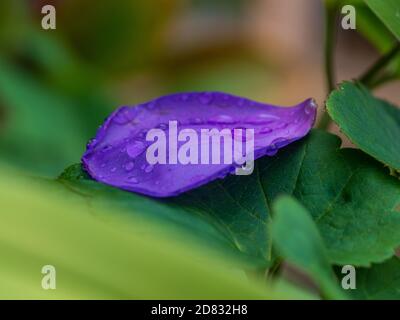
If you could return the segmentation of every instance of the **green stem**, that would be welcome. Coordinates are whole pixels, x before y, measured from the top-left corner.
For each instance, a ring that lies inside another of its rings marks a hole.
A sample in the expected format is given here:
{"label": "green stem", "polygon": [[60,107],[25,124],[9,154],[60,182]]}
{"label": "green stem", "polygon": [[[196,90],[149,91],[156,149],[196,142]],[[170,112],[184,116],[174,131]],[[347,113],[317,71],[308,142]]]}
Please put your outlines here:
{"label": "green stem", "polygon": [[372,83],[368,85],[368,88],[372,90],[390,81],[398,79],[398,75],[397,74],[393,72],[394,73],[385,74],[381,76],[376,78]]}
{"label": "green stem", "polygon": [[326,17],[325,28],[325,42],[324,46],[325,64],[326,83],[328,92],[332,91],[335,87],[334,62],[334,53],[335,31],[335,24],[337,12],[337,7],[326,7],[325,12]]}
{"label": "green stem", "polygon": [[[381,72],[383,68],[385,68],[400,51],[400,42],[395,44],[392,49],[380,58],[365,72],[363,76],[361,76],[359,81],[368,86],[372,85],[375,81],[376,83],[378,81],[375,79],[379,72]],[[385,79],[387,77],[385,77],[381,79]],[[389,79],[391,78],[390,76]]]}
{"label": "green stem", "polygon": [[282,263],[282,259],[277,259],[277,260],[266,273],[266,279],[268,280],[274,278],[281,270]]}
{"label": "green stem", "polygon": [[383,77],[377,80],[376,78],[379,73],[385,68],[400,51],[400,42],[398,42],[393,48],[375,62],[360,78],[359,81],[368,87],[372,87],[377,84],[381,84],[386,81],[392,79],[392,77]]}
{"label": "green stem", "polygon": [[[328,93],[330,93],[335,87],[334,62],[335,33],[335,24],[337,15],[338,7],[337,5],[331,5],[325,4],[325,35],[324,48],[325,66],[326,84]],[[322,129],[327,129],[331,121],[329,114],[325,111],[321,118],[320,122],[318,127]]]}

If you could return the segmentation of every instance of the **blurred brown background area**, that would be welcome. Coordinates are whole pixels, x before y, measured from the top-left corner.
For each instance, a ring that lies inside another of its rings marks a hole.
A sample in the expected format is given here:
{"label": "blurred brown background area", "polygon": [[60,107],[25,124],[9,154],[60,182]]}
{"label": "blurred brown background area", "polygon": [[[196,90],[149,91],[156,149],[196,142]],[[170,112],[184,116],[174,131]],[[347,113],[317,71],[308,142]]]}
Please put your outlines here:
{"label": "blurred brown background area", "polygon": [[[324,72],[324,13],[322,0],[71,0],[29,0],[24,1],[2,0],[0,7],[0,64],[0,123],[0,149],[6,160],[37,172],[53,175],[72,162],[78,162],[86,142],[94,133],[96,128],[110,111],[120,105],[132,105],[172,92],[212,90],[223,91],[278,105],[293,105],[309,97],[315,97],[322,112],[327,93]],[[343,30],[338,19],[335,58],[336,83],[357,78],[376,60],[380,53],[358,30]],[[46,4],[54,4],[57,14],[57,30],[43,30],[41,26],[41,7]],[[376,90],[376,94],[394,103],[400,104],[400,83],[397,81]],[[32,146],[29,151],[24,143],[29,138]],[[47,154],[45,160],[41,155],[44,149]],[[338,131],[333,125],[331,130]]]}
{"label": "blurred brown background area", "polygon": [[[239,11],[220,9],[214,4],[219,2],[205,1],[206,5],[196,6],[192,4],[197,2],[179,1],[173,18],[164,26],[165,60],[159,61],[166,74],[174,76],[187,72],[193,78],[206,77],[205,73],[212,73],[225,63],[232,61],[232,69],[239,68],[236,79],[230,79],[227,75],[225,87],[229,89],[231,85],[238,94],[250,95],[261,100],[283,105],[291,105],[310,96],[315,97],[322,106],[327,95],[325,84],[323,65],[323,8],[320,0],[249,0],[242,3]],[[335,66],[337,83],[359,77],[379,56],[378,51],[355,31],[341,29],[339,20],[337,26],[338,31]],[[399,81],[379,90],[378,94],[396,103],[400,103]],[[247,79],[246,69],[243,77],[239,76],[241,63],[244,69],[253,67],[254,78]],[[222,79],[220,87],[225,88]],[[205,85],[205,89],[213,89]]]}
{"label": "blurred brown background area", "polygon": [[[115,42],[131,41],[132,50],[147,51],[149,46],[153,46],[151,64],[143,58],[142,65],[127,61],[125,73],[122,67],[115,86],[118,99],[123,103],[154,97],[154,92],[161,91],[172,82],[178,81],[174,89],[191,90],[184,80],[190,77],[193,90],[213,90],[213,83],[206,84],[207,78],[222,77],[216,89],[224,89],[276,104],[291,105],[313,95],[322,106],[327,95],[323,67],[323,4],[321,0],[171,0],[145,1],[114,1],[113,9],[125,7],[122,3],[134,2],[142,17],[139,23],[126,17],[131,23],[122,24],[121,28],[147,28],[146,34],[151,33],[149,38],[143,35],[130,37],[132,33],[113,27],[95,28],[85,16],[92,13],[93,1],[73,1],[37,1],[37,9],[44,3],[54,3],[61,18],[57,28],[67,32],[71,45],[83,53],[84,58],[90,59],[105,56],[92,45],[93,36],[100,42],[107,38],[114,38]],[[342,30],[339,19],[337,25],[336,57],[335,66],[337,83],[359,77],[379,55],[376,49],[355,30]],[[376,92],[395,103],[400,103],[400,83],[396,82]],[[99,1],[98,7],[104,6],[105,19],[113,20],[121,12],[110,10],[104,1]],[[121,46],[124,52],[117,55],[110,55],[109,64],[120,64],[119,57],[136,54]],[[232,79],[228,73],[232,70],[237,73]],[[74,16],[83,22],[73,23]],[[119,48],[112,48],[114,54]],[[93,20],[99,19],[94,15]]]}

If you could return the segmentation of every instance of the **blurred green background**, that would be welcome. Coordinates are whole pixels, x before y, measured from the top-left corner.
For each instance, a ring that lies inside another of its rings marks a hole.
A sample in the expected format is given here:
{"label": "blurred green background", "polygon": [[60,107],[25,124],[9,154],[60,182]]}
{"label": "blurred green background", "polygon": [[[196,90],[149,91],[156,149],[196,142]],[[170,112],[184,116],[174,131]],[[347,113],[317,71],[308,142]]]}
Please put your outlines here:
{"label": "blurred green background", "polygon": [[[96,1],[86,0],[52,1],[30,0],[2,0],[0,4],[0,161],[36,174],[52,177],[56,176],[69,164],[78,162],[87,142],[111,110],[121,105],[132,105],[170,92],[204,90],[221,90],[280,105],[291,105],[312,95],[322,105],[326,96],[324,83],[322,49],[323,16],[322,3],[318,0],[281,1],[273,0],[142,0]],[[365,16],[373,16],[366,7],[360,6],[364,13],[357,22],[362,34],[371,40],[375,47],[354,31],[341,31],[338,40],[337,57],[338,80],[356,77],[377,55],[379,50],[387,50],[392,40],[390,34],[377,37]],[[41,7],[49,3],[56,7],[57,30],[42,30],[41,25]],[[394,83],[380,93],[398,103],[399,83]]]}

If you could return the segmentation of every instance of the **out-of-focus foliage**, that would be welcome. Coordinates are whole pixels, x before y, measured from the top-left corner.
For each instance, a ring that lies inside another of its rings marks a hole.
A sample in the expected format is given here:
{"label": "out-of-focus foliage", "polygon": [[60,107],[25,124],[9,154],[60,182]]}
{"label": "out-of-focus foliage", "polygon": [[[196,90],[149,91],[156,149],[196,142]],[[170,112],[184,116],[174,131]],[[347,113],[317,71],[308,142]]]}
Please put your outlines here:
{"label": "out-of-focus foliage", "polygon": [[[300,207],[291,200],[279,204],[273,231],[286,259],[301,268],[313,268],[309,261],[319,264],[311,276],[327,297],[340,297],[330,279],[330,264],[352,263],[363,267],[358,268],[358,289],[352,296],[359,298],[398,298],[398,259],[392,257],[400,241],[398,206],[399,200],[398,180],[390,176],[382,164],[358,150],[339,150],[340,140],[329,134],[315,131],[307,138],[282,151],[274,158],[257,161],[257,176],[228,178],[221,184],[234,195],[223,194],[220,186],[213,184],[196,191],[205,205],[200,211],[190,196],[162,202],[117,190],[87,179],[80,170],[67,171],[60,179],[22,178],[19,171],[28,171],[30,175],[55,177],[68,165],[78,162],[87,142],[107,115],[119,104],[133,104],[175,91],[218,90],[262,100],[275,94],[279,77],[285,83],[294,82],[302,96],[316,95],[303,85],[319,72],[315,45],[302,41],[309,49],[307,57],[294,50],[279,50],[290,53],[296,62],[286,68],[270,63],[264,47],[272,48],[279,45],[260,37],[263,27],[253,23],[250,7],[259,1],[231,0],[121,0],[42,0],[30,1],[0,0],[0,259],[0,298],[256,298],[310,298],[309,294],[280,282],[260,287],[232,267],[268,267],[277,263],[277,253],[272,247],[270,223],[272,215],[270,205],[280,193],[293,195],[305,208]],[[387,52],[399,38],[398,0],[342,0],[343,4],[355,3],[357,12],[357,30],[382,53]],[[397,115],[387,103],[379,102],[383,113],[373,119],[364,119],[361,126],[372,134],[358,142],[360,148],[396,169],[396,148],[381,150],[389,138],[396,145],[393,122]],[[352,90],[334,93],[338,97],[344,95],[356,104],[349,108],[341,101],[333,107],[331,98],[328,107],[336,110],[336,121],[343,127],[359,126],[360,115],[367,114],[376,100],[365,92],[358,98]],[[46,291],[41,288],[41,267],[52,263],[57,269],[57,291]],[[41,29],[41,6],[54,3],[57,10],[57,30]],[[400,74],[400,57],[388,66],[389,75]],[[300,241],[285,241],[295,227],[304,246],[296,248]],[[296,68],[303,66],[305,58],[312,60],[295,76]],[[350,138],[361,135],[352,129],[345,132]],[[386,124],[380,131],[369,120]],[[316,32],[313,43],[323,42]],[[308,29],[323,29],[309,23]],[[309,21],[317,20],[317,16],[306,16]],[[247,28],[254,28],[251,40]],[[289,89],[285,94],[297,99]],[[373,140],[367,149],[363,143]],[[318,232],[326,247],[321,246]],[[331,5],[339,1],[328,0]]]}
{"label": "out-of-focus foliage", "polygon": [[23,2],[6,1],[1,3],[5,10],[1,12],[9,18],[1,21],[0,33],[2,37],[0,57],[0,150],[1,160],[23,168],[25,170],[51,176],[55,175],[68,164],[79,159],[86,143],[96,129],[98,125],[111,109],[110,103],[101,81],[93,68],[82,63],[73,53],[61,38],[38,29],[28,14],[29,7]]}
{"label": "out-of-focus foliage", "polygon": [[393,169],[400,171],[400,139],[400,110],[395,106],[383,100],[375,98],[363,85],[346,82],[341,84],[339,90],[334,91],[330,96],[327,102],[327,109],[333,119],[339,126],[342,131],[361,149]]}
{"label": "out-of-focus foliage", "polygon": [[[275,201],[273,206],[274,214],[274,218],[271,229],[274,243],[282,258],[288,262],[297,266],[315,280],[320,287],[325,297],[332,299],[345,299],[343,291],[339,286],[334,276],[323,240],[314,221],[305,208],[292,198],[287,196],[283,196]],[[287,230],[292,230],[289,234]]]}
{"label": "out-of-focus foliage", "polygon": [[400,40],[400,2],[396,0],[387,0],[383,1],[377,0],[364,0],[367,4],[382,21],[391,32],[395,35],[398,40]]}
{"label": "out-of-focus foliage", "polygon": [[233,255],[240,259],[248,268],[265,267],[270,263],[271,255],[271,245],[267,228],[269,223],[269,208],[266,208],[261,187],[258,183],[256,175],[252,175],[246,179],[227,179],[222,183],[216,182],[182,196],[165,200],[152,199],[138,194],[134,194],[100,184],[81,173],[80,164],[69,169],[58,179],[67,187],[64,192],[67,196],[72,191],[76,191],[69,197],[78,196],[88,201],[82,204],[95,213],[101,208],[109,206],[111,210],[123,208],[132,216],[141,217],[162,224],[164,228],[171,228],[179,231],[189,237],[194,236],[203,242],[225,253]]}
{"label": "out-of-focus foliage", "polygon": [[[389,51],[398,40],[396,38],[393,32],[391,32],[377,14],[377,13],[371,10],[372,6],[368,6],[366,0],[340,0],[341,7],[342,6],[349,4],[353,5],[356,10],[356,23],[357,31],[365,37],[372,45],[376,47],[379,52],[383,54]],[[388,67],[389,70],[400,76],[400,57],[399,57],[391,62]]]}
{"label": "out-of-focus foliage", "polygon": [[106,71],[130,71],[134,68],[142,68],[147,66],[163,53],[163,47],[162,34],[167,20],[176,7],[178,1],[174,0],[146,1],[137,1],[125,0],[119,1],[99,0],[95,1],[89,0],[72,0],[68,1],[61,1],[57,3],[60,30],[84,59]]}
{"label": "out-of-focus foliage", "polygon": [[[169,35],[167,26],[172,24],[176,16],[185,12],[190,15],[198,10],[205,14],[212,13],[206,8],[213,8],[213,3],[204,3],[173,1],[90,1],[21,1],[3,0],[0,5],[0,161],[10,163],[27,171],[48,176],[55,176],[71,163],[78,162],[86,144],[103,120],[117,105],[117,100],[127,104],[133,104],[160,94],[186,90],[190,91],[215,89],[257,98],[258,92],[267,92],[265,85],[269,78],[264,65],[250,56],[239,41],[232,45],[232,41],[204,44],[207,49],[200,57],[191,50],[174,53],[175,39]],[[41,7],[46,4],[54,4],[57,11],[57,30],[41,30]],[[224,8],[217,14],[222,15],[229,12],[239,16],[244,5],[243,1],[221,3],[219,7]],[[119,88],[121,82],[130,83],[132,77],[132,85],[123,84],[123,89]],[[129,99],[117,98],[121,93]],[[141,81],[145,83],[144,91]]]}
{"label": "out-of-focus foliage", "polygon": [[[5,299],[72,299],[146,299],[269,299],[310,298],[310,295],[286,285],[274,287],[262,287],[250,281],[239,271],[234,269],[210,252],[195,246],[188,247],[185,243],[171,240],[166,231],[145,221],[123,218],[114,211],[104,210],[101,215],[105,220],[85,213],[83,207],[52,191],[52,187],[43,185],[39,188],[33,183],[13,172],[7,174],[2,167],[0,185],[0,200],[2,207],[0,214],[0,247],[2,262],[0,266],[0,298]],[[56,290],[44,290],[41,285],[43,275],[41,271],[44,265],[53,265],[56,269]]]}

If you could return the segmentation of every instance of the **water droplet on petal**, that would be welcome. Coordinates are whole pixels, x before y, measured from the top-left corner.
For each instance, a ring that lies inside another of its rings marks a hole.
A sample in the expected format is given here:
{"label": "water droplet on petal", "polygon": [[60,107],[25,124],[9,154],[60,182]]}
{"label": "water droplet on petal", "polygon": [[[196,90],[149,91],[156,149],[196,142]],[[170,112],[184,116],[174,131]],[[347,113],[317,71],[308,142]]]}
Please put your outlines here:
{"label": "water droplet on petal", "polygon": [[145,138],[147,133],[147,131],[143,129],[144,130],[142,130],[138,133],[138,137],[143,138]]}
{"label": "water droplet on petal", "polygon": [[278,147],[277,149],[276,145],[272,144],[267,148],[266,155],[270,156],[274,156],[278,151]]}
{"label": "water droplet on petal", "polygon": [[153,165],[149,165],[145,167],[144,171],[147,173],[149,173],[153,171],[154,167]]}
{"label": "water droplet on petal", "polygon": [[130,157],[134,158],[136,157],[145,151],[145,144],[141,141],[136,140],[127,146],[126,151],[127,149],[127,153]]}
{"label": "water droplet on petal", "polygon": [[131,161],[129,162],[124,165],[124,169],[127,171],[131,171],[134,167],[134,163]]}
{"label": "water droplet on petal", "polygon": [[287,127],[289,125],[287,123],[283,122],[279,124],[274,128],[276,129],[280,130],[278,129],[283,129]]}
{"label": "water droplet on petal", "polygon": [[211,93],[202,93],[199,98],[200,102],[203,104],[207,105],[211,103],[213,97]]}
{"label": "water droplet on petal", "polygon": [[261,129],[260,132],[262,134],[267,134],[272,132],[273,131],[272,128],[266,127],[265,127]]}
{"label": "water droplet on petal", "polygon": [[106,165],[106,163],[103,163],[99,166],[102,168],[104,168]]}
{"label": "water droplet on petal", "polygon": [[218,116],[211,117],[209,120],[210,123],[225,124],[231,124],[236,122],[231,116],[227,115],[216,115]]}
{"label": "water droplet on petal", "polygon": [[132,113],[130,108],[128,107],[122,107],[118,112],[113,118],[113,121],[118,124],[122,125],[125,124],[130,121],[133,120],[133,113]]}
{"label": "water droplet on petal", "polygon": [[307,114],[311,114],[317,107],[317,105],[315,101],[313,100],[311,100],[310,103],[309,103],[305,106],[304,111]]}
{"label": "water droplet on petal", "polygon": [[280,118],[279,116],[271,114],[263,113],[261,114],[260,115],[259,113],[258,118],[263,119],[279,120]]}
{"label": "water droplet on petal", "polygon": [[218,178],[223,179],[229,174],[231,169],[229,168],[225,169],[224,169],[218,174]]}
{"label": "water droplet on petal", "polygon": [[196,118],[189,120],[189,123],[194,124],[201,124],[202,122],[203,121],[199,118]]}
{"label": "water droplet on petal", "polygon": [[132,177],[128,177],[128,179],[129,183],[136,184],[140,181],[134,176],[130,176]]}
{"label": "water droplet on petal", "polygon": [[87,144],[87,147],[93,146],[97,143],[97,139],[93,138],[94,139],[89,140]]}
{"label": "water droplet on petal", "polygon": [[146,106],[147,109],[151,110],[155,108],[157,104],[157,103],[156,101],[152,101],[150,102],[146,105]]}
{"label": "water droplet on petal", "polygon": [[112,149],[112,145],[107,145],[103,147],[101,151],[104,153],[110,151]]}
{"label": "water droplet on petal", "polygon": [[260,114],[255,117],[249,119],[250,124],[251,123],[258,124],[265,124],[272,123],[276,121],[280,120],[280,117],[275,115],[263,113],[261,114]]}
{"label": "water droplet on petal", "polygon": [[238,101],[237,105],[238,103],[238,107],[239,105],[240,107],[244,105],[246,101],[246,100],[242,98]]}
{"label": "water droplet on petal", "polygon": [[117,169],[118,168],[114,167],[110,169],[110,172],[114,173],[114,171],[115,173]]}
{"label": "water droplet on petal", "polygon": [[164,123],[162,123],[158,125],[158,128],[162,130],[166,130],[168,127],[168,125]]}
{"label": "water droplet on petal", "polygon": [[287,144],[287,139],[285,138],[278,138],[274,140],[273,139],[272,144],[277,148],[279,148]]}

